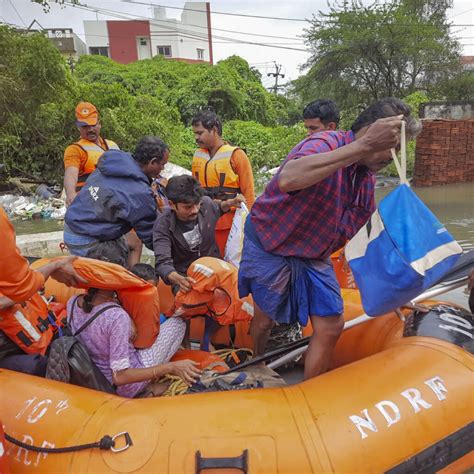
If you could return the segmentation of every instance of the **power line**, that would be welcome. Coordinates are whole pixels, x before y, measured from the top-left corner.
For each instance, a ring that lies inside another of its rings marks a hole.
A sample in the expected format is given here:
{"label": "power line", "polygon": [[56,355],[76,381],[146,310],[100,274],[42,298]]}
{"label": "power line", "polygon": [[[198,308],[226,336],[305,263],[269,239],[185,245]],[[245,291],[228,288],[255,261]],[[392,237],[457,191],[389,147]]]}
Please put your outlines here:
{"label": "power line", "polygon": [[[307,19],[295,18],[272,17],[255,15],[240,14],[225,12],[212,11],[213,14],[221,15],[234,16],[253,18],[266,19],[288,21],[305,22],[309,21]],[[141,5],[162,7],[171,9],[201,12],[203,10],[199,10],[190,8],[169,6],[143,2],[134,1],[130,0],[121,0],[126,3],[137,4]]]}
{"label": "power line", "polygon": [[448,17],[446,18],[448,19],[455,18],[453,17],[459,16],[474,10],[474,8],[471,8],[467,10]]}
{"label": "power line", "polygon": [[[89,11],[98,12],[114,17],[128,20],[133,19],[143,19],[162,28],[167,29],[173,32],[177,32],[183,34],[190,34],[197,38],[203,38],[207,43],[207,35],[200,36],[199,33],[182,30],[178,28],[170,28],[157,23],[163,20],[151,19],[147,17],[127,14],[122,12],[124,14],[118,14],[102,8],[96,7],[91,7],[81,4],[73,4],[65,1],[64,5]],[[213,35],[213,38],[225,40],[237,44],[247,44],[266,47],[306,52],[310,50],[299,48],[295,48],[287,46],[281,46],[269,44],[236,39],[237,38],[230,38],[222,36]]]}
{"label": "power line", "polygon": [[282,65],[275,62],[274,61],[275,71],[273,72],[267,73],[267,76],[272,76],[275,78],[275,82],[273,87],[273,91],[275,95],[276,94],[278,90],[278,89],[283,87],[278,85],[278,79],[279,77],[283,78],[286,76],[281,72],[282,68]]}
{"label": "power line", "polygon": [[19,18],[20,18],[21,21],[25,27],[27,26],[25,22],[19,13],[14,4],[12,0],[9,0],[9,2]]}

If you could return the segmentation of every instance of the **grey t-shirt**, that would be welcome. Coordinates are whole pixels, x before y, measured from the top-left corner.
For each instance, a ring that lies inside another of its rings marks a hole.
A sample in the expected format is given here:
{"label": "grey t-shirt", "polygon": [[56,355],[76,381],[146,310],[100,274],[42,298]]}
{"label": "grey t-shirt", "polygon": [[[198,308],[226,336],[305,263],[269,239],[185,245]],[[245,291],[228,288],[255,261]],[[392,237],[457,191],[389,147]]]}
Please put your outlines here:
{"label": "grey t-shirt", "polygon": [[186,241],[191,251],[197,251],[202,243],[202,236],[201,232],[199,228],[198,220],[197,219],[193,221],[185,222],[177,220],[177,225],[180,229],[184,238]]}

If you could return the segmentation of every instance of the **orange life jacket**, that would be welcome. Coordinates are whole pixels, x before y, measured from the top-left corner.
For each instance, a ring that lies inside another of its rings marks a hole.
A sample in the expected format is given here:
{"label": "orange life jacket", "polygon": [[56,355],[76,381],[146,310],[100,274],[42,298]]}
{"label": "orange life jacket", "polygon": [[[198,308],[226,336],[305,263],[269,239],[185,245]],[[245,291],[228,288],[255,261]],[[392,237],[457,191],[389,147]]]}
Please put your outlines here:
{"label": "orange life jacket", "polygon": [[233,152],[239,147],[234,147],[224,143],[211,159],[208,149],[197,149],[194,154],[192,164],[192,174],[206,190],[213,199],[229,199],[233,198],[239,193],[241,193],[239,182],[239,177],[232,168],[231,163],[231,159]]}
{"label": "orange life jacket", "polygon": [[[72,262],[77,273],[89,282],[88,284],[78,286],[84,289],[93,288],[115,290],[124,309],[134,321],[137,331],[137,336],[133,343],[135,347],[140,349],[149,347],[154,343],[159,332],[160,308],[158,292],[157,288],[119,265],[98,260],[79,257]],[[49,278],[45,285],[46,293],[55,296],[56,300],[64,303],[75,293],[81,293],[82,291],[73,292],[63,284]],[[50,259],[42,259],[34,263],[36,268],[50,261]]]}
{"label": "orange life jacket", "polygon": [[239,321],[247,321],[253,317],[253,303],[251,297],[239,298],[237,283],[238,270],[230,264],[222,260],[212,257],[202,257],[191,264],[186,274],[195,280],[191,290],[185,293],[179,290],[175,298],[175,307],[167,314],[187,318],[200,315],[206,315],[210,316],[221,325],[233,324]]}
{"label": "orange life jacket", "polygon": [[[60,319],[48,305],[42,296],[37,293],[24,303],[19,303],[0,311],[0,329],[17,345],[25,352],[29,354],[39,354],[44,355],[52,339],[55,327],[60,325]],[[57,305],[53,308],[59,313],[65,307],[62,305]]]}
{"label": "orange life jacket", "polygon": [[102,140],[104,147],[84,139],[83,138],[73,144],[82,149],[87,155],[87,159],[84,165],[83,169],[79,170],[78,180],[76,186],[76,192],[79,192],[85,183],[90,174],[96,169],[97,163],[101,155],[106,151],[110,149],[120,149],[114,142],[104,139]]}

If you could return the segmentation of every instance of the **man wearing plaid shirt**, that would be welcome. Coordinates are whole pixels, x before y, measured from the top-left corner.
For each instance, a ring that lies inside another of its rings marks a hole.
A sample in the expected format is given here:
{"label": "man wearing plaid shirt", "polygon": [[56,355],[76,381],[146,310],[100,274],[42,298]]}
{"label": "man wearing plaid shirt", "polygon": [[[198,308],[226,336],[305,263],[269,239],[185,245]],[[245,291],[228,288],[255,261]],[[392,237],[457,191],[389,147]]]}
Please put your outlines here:
{"label": "man wearing plaid shirt", "polygon": [[328,370],[334,347],[343,329],[343,304],[338,283],[329,257],[331,253],[340,248],[364,225],[375,209],[374,191],[375,179],[374,173],[391,162],[390,149],[398,145],[402,120],[406,121],[408,134],[415,135],[419,130],[419,123],[411,116],[409,107],[399,99],[389,98],[374,103],[357,118],[350,131],[326,131],[310,135],[292,150],[253,207],[245,226],[245,236],[239,272],[239,290],[241,298],[251,293],[255,304],[255,314],[250,329],[256,357],[264,353],[269,334],[274,322],[307,324],[309,318],[314,329],[305,360],[305,380]]}

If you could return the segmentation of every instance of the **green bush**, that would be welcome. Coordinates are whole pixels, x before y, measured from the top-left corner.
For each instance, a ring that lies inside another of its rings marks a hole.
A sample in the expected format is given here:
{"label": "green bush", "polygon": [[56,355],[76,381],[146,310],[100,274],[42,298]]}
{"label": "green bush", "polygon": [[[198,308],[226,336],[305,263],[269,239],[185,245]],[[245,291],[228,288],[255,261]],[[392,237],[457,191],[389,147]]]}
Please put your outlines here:
{"label": "green bush", "polygon": [[22,35],[7,27],[0,27],[0,98],[2,105],[0,112],[0,156],[10,175],[34,175],[46,181],[61,181],[63,173],[62,160],[65,147],[78,139],[74,111],[78,101],[88,101],[96,105],[100,112],[103,136],[117,142],[122,149],[132,151],[140,138],[146,135],[159,135],[170,147],[172,162],[190,168],[195,145],[190,123],[192,116],[204,106],[212,106],[225,122],[225,138],[248,151],[254,170],[278,165],[288,152],[304,135],[303,127],[275,125],[293,123],[298,120],[295,104],[289,99],[284,99],[267,92],[261,83],[260,73],[250,68],[245,60],[234,55],[214,66],[207,64],[188,64],[159,57],[123,65],[101,56],[82,56],[78,62],[73,76],[57,49],[42,34]]}

